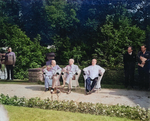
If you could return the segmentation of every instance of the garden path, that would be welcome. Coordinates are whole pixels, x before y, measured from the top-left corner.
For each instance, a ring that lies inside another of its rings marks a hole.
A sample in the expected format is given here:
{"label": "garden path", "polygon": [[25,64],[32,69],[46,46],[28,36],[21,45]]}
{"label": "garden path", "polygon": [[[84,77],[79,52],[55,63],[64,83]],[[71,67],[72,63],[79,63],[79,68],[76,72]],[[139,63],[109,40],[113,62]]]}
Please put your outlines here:
{"label": "garden path", "polygon": [[89,95],[85,95],[85,92],[83,88],[79,88],[75,90],[74,90],[69,94],[63,93],[59,93],[59,97],[55,94],[51,95],[49,91],[47,92],[44,91],[44,85],[28,85],[10,84],[0,84],[0,93],[2,93],[6,95],[13,96],[15,95],[19,97],[23,97],[23,96],[29,99],[30,98],[35,97],[39,97],[42,99],[50,98],[51,100],[52,98],[55,100],[59,99],[60,100],[72,100],[78,102],[85,102],[100,103],[110,105],[122,104],[124,105],[135,106],[138,104],[142,107],[147,108],[145,109],[149,108],[150,110],[150,92],[146,91],[129,90],[123,89],[102,89],[101,91],[93,93]]}

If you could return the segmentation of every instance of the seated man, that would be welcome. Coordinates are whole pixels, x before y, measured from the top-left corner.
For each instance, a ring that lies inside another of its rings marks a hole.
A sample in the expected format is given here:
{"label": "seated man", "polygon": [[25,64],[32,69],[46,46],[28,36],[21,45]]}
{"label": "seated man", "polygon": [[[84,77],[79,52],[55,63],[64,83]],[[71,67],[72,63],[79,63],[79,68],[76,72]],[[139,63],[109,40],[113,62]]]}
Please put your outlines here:
{"label": "seated man", "polygon": [[64,88],[65,84],[66,82],[69,86],[68,89],[68,93],[66,94],[70,94],[71,92],[72,83],[72,79],[75,73],[76,74],[77,73],[79,68],[78,67],[77,65],[74,65],[74,59],[69,59],[69,65],[67,65],[64,69],[63,67],[63,71],[61,71],[66,73],[65,77],[63,77],[63,85],[62,85]]}
{"label": "seated man", "polygon": [[[54,60],[52,60],[52,64],[51,67],[48,66],[49,71],[46,72],[45,75],[48,75],[46,79],[45,77],[46,83],[45,81],[46,87],[44,88],[48,88],[47,84],[48,84],[52,83],[51,92],[52,93],[53,93],[55,86],[58,85],[57,82],[58,81],[60,76],[59,75],[60,71],[61,73],[61,69],[57,64],[56,66],[56,61]],[[50,79],[48,80],[52,79],[52,82],[49,81],[49,82],[46,80]],[[47,89],[46,90],[47,92]]]}
{"label": "seated man", "polygon": [[[100,75],[101,70],[103,70],[103,68],[98,65],[96,65],[97,61],[96,59],[92,59],[92,65],[87,67],[83,69],[84,73],[87,75],[86,81],[85,79],[86,83],[86,86],[85,84],[86,88],[86,92],[87,94],[91,93],[95,86],[96,86],[98,79],[98,78]],[[92,85],[91,83],[92,80]]]}
{"label": "seated man", "polygon": [[51,67],[49,66],[47,66],[46,69],[42,70],[44,71],[45,85],[45,92],[49,90],[49,88],[52,84],[52,81],[51,77],[52,79],[52,74]]}

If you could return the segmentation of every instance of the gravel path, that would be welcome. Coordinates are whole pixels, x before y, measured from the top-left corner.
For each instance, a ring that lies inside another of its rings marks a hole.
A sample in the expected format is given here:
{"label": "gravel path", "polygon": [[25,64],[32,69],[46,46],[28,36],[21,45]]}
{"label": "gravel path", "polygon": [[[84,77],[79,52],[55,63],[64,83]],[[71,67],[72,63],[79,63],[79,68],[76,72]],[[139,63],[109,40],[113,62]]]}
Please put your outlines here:
{"label": "gravel path", "polygon": [[48,92],[44,92],[44,85],[28,85],[10,84],[0,84],[0,93],[7,94],[10,96],[14,96],[15,95],[19,97],[23,97],[23,96],[29,99],[29,98],[36,97],[40,97],[41,99],[52,98],[52,96],[54,100],[60,99],[58,100],[73,100],[79,102],[84,102],[101,103],[111,105],[122,104],[131,106],[135,106],[138,104],[142,107],[146,108],[147,109],[149,108],[150,110],[150,98],[147,97],[150,97],[150,92],[146,91],[127,90],[123,89],[102,89],[101,91],[93,93],[90,95],[85,95],[85,93],[84,89],[79,88],[73,91],[69,95],[65,93],[60,93],[58,98],[57,94],[53,94],[53,96],[51,95],[49,91]]}

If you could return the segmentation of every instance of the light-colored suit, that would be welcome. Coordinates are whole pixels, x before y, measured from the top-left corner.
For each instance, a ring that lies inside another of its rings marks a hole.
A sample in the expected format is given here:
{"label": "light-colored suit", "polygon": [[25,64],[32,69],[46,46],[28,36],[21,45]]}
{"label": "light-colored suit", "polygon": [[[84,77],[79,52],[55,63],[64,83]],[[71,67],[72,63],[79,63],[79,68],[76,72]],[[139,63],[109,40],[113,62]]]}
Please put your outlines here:
{"label": "light-colored suit", "polygon": [[[101,88],[101,80],[105,71],[105,69],[98,65],[93,65],[95,66],[90,65],[92,66],[89,66],[83,69],[83,70],[85,73],[84,79],[86,80],[89,76],[91,79],[97,78],[95,77],[99,77],[98,78],[97,84],[95,88],[99,88],[97,89]],[[101,76],[98,75],[101,74]],[[85,85],[86,87],[86,82]]]}
{"label": "light-colored suit", "polygon": [[[55,75],[57,74],[55,73],[59,73],[60,74],[62,69],[57,65],[53,67],[48,71],[49,70],[44,70],[45,74],[44,76],[45,80],[45,88],[49,88],[47,87],[52,86],[52,81],[53,81],[52,77]],[[56,81],[56,86],[59,85],[60,85],[59,79],[57,83]],[[60,76],[61,75],[58,75],[58,80]]]}
{"label": "light-colored suit", "polygon": [[79,69],[77,65],[71,64],[73,65],[67,65],[64,69],[67,71],[65,72],[70,72],[65,75],[67,85],[68,83],[69,85],[70,78],[73,78],[73,75],[77,72],[78,72]]}

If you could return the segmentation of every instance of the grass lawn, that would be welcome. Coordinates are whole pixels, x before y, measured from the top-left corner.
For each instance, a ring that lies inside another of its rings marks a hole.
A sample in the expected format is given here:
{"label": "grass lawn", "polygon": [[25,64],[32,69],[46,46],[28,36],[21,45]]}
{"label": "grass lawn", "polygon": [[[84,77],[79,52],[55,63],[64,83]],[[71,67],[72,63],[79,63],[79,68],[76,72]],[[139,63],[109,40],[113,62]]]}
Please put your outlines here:
{"label": "grass lawn", "polygon": [[10,121],[131,121],[131,120],[124,118],[113,117],[103,116],[98,116],[87,114],[75,113],[59,111],[50,110],[46,110],[35,108],[19,107],[15,106],[11,106],[5,105],[5,107],[8,112],[9,117]]}

